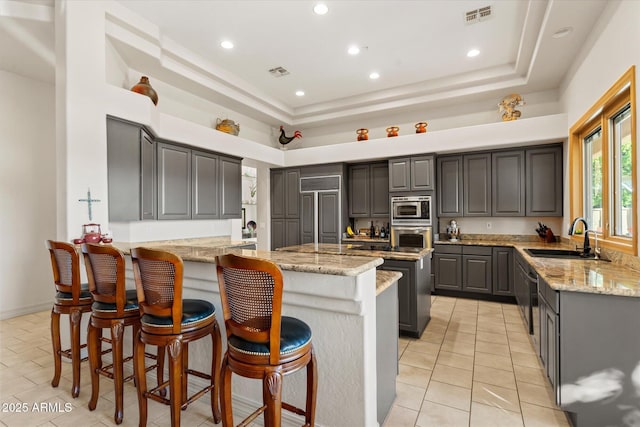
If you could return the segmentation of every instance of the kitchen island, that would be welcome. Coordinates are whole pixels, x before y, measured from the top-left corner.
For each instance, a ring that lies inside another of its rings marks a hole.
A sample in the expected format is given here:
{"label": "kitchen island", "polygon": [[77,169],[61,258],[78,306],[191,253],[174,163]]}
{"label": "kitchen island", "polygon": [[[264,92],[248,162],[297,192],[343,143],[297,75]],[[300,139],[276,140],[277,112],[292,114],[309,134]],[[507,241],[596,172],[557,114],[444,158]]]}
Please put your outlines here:
{"label": "kitchen island", "polygon": [[[216,306],[218,321],[224,334],[224,327],[215,267],[215,256],[229,253],[271,260],[283,270],[284,280],[283,314],[301,319],[311,327],[318,366],[318,385],[316,426],[378,426],[378,394],[395,397],[395,380],[391,386],[388,381],[383,393],[378,393],[377,364],[377,295],[392,292],[400,274],[376,276],[376,267],[383,263],[383,258],[328,254],[261,251],[242,249],[242,244],[219,244],[199,239],[184,241],[129,243],[114,244],[127,253],[131,247],[144,246],[170,251],[182,257],[184,264],[184,298],[198,298],[208,300]],[[234,376],[233,393],[234,415],[246,416],[262,403],[262,390],[260,382]],[[306,374],[303,370],[285,377],[283,389],[283,400],[302,408],[306,391]],[[206,371],[206,366],[199,366],[211,351],[210,343],[194,344],[189,350],[190,364]],[[302,425],[301,418],[284,411],[282,425]],[[127,271],[128,280],[132,283],[132,270]],[[396,299],[390,299],[389,304],[396,304]],[[189,381],[200,381],[192,376]]]}

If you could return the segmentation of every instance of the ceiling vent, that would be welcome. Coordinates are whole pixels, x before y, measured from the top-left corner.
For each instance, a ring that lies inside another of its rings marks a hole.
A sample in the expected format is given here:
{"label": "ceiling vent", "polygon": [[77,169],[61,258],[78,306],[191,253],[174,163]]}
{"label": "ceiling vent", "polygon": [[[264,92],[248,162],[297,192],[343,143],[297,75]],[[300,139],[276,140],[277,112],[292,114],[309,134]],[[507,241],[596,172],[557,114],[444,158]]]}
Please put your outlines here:
{"label": "ceiling vent", "polygon": [[269,70],[269,72],[276,78],[288,75],[289,73],[290,75],[289,71],[282,67],[276,67]]}
{"label": "ceiling vent", "polygon": [[491,6],[486,6],[481,8],[468,11],[465,14],[465,24],[472,24],[488,19],[492,16],[492,10]]}

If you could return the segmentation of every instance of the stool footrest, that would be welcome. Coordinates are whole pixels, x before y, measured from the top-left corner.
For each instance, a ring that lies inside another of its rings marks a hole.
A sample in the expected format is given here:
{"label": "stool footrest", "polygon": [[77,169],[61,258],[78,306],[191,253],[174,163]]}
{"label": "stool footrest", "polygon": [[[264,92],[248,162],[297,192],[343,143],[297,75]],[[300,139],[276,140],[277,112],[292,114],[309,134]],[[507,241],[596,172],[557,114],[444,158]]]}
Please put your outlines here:
{"label": "stool footrest", "polygon": [[[69,349],[61,350],[58,351],[58,354],[66,358],[71,359],[72,359],[72,350],[70,347]],[[80,359],[81,362],[86,361],[88,360],[88,356],[85,357]],[[87,344],[83,344],[81,345],[80,346],[80,350],[87,347]]]}
{"label": "stool footrest", "polygon": [[244,420],[236,427],[246,427],[250,425],[253,420],[254,420],[265,411],[267,406],[263,404],[263,406],[259,408],[252,413]]}
{"label": "stool footrest", "polygon": [[302,415],[302,416],[306,415],[306,412],[303,410],[287,403],[286,402],[282,402],[282,408],[294,413],[298,415]]}

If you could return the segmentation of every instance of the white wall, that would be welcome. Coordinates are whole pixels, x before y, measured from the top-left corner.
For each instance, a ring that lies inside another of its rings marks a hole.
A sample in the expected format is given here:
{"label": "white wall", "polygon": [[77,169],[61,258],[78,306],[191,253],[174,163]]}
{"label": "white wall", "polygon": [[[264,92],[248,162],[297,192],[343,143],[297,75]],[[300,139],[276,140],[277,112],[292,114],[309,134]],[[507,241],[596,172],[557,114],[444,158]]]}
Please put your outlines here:
{"label": "white wall", "polygon": [[0,157],[0,235],[2,239],[2,252],[0,256],[0,318],[6,318],[51,307],[54,293],[50,260],[43,241],[56,238],[56,179],[55,148],[55,101],[53,85],[30,79],[0,70],[0,139],[3,153]]}
{"label": "white wall", "polygon": [[[613,1],[608,5],[593,32],[594,36],[584,45],[572,70],[563,84],[563,92],[561,100],[568,117],[568,127],[572,126],[622,75],[632,65],[640,66],[640,49],[637,44],[640,39],[640,2],[632,0]],[[565,230],[569,228],[570,216],[568,201],[569,194],[568,179],[565,179],[565,216],[564,220]],[[640,159],[640,125],[636,130],[636,159]],[[636,69],[636,100],[640,100],[640,84]],[[636,192],[640,185],[640,180],[635,184]],[[639,114],[636,110],[636,121]],[[634,229],[638,230],[638,223]]]}

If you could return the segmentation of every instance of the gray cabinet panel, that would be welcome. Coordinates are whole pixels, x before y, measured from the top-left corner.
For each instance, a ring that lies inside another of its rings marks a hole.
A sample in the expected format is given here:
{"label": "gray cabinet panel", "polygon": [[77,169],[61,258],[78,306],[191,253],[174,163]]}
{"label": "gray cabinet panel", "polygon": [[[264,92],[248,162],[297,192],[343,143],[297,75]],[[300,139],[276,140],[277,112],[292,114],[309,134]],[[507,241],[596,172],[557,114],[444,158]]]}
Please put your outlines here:
{"label": "gray cabinet panel", "polygon": [[315,199],[313,193],[303,193],[301,196],[301,235],[302,243],[314,243],[315,239],[315,220],[314,216],[315,208]]}
{"label": "gray cabinet panel", "polygon": [[438,177],[437,184],[438,189],[437,194],[439,199],[438,208],[438,217],[451,217],[460,216],[464,213],[462,209],[463,203],[463,189],[462,156],[446,156],[444,157],[438,157],[437,162]]}
{"label": "gray cabinet panel", "polygon": [[399,329],[403,331],[414,329],[413,322],[416,310],[415,303],[415,295],[414,274],[412,266],[396,262],[395,263],[390,260],[385,260],[384,264],[380,268],[384,270],[391,270],[401,272],[402,276],[398,282]]}
{"label": "gray cabinet panel", "polygon": [[370,185],[370,168],[368,164],[363,165],[353,165],[349,167],[349,182],[348,186],[349,190],[349,217],[369,217],[371,213],[370,208],[370,198],[371,194]]}
{"label": "gray cabinet panel", "polygon": [[285,170],[272,170],[270,174],[270,184],[271,206],[270,205],[271,213],[271,218],[285,218],[285,200],[286,196],[285,185]]}
{"label": "gray cabinet panel", "polygon": [[434,156],[425,156],[423,157],[411,157],[411,180],[411,191],[434,190],[434,185],[433,179],[434,175]]}
{"label": "gray cabinet panel", "polygon": [[435,253],[433,256],[433,261],[435,280],[434,288],[438,289],[462,290],[462,255],[444,254]]}
{"label": "gray cabinet panel", "polygon": [[464,175],[463,179],[464,185],[463,189],[464,199],[463,205],[464,211],[464,216],[491,216],[491,205],[492,201],[491,194],[492,190],[491,171],[491,153],[481,153],[483,154],[465,155],[463,159],[464,163]]}
{"label": "gray cabinet panel", "polygon": [[514,270],[513,257],[513,248],[497,247],[493,249],[492,259],[493,265],[493,295],[514,296],[513,285],[514,278],[513,275]]}
{"label": "gray cabinet panel", "polygon": [[156,160],[155,143],[152,137],[144,129],[140,129],[141,162],[140,185],[141,215],[141,219],[156,219],[157,200],[156,177]]}
{"label": "gray cabinet panel", "polygon": [[462,289],[466,291],[482,293],[492,293],[492,261],[491,256],[485,255],[463,255],[462,258],[463,263],[462,268],[463,279],[462,280]]}
{"label": "gray cabinet panel", "polygon": [[285,234],[285,246],[294,246],[300,244],[300,219],[285,219],[285,226],[286,227]]}
{"label": "gray cabinet panel", "polygon": [[517,151],[495,152],[492,155],[492,210],[493,216],[525,216],[525,181],[524,150],[515,150]]}
{"label": "gray cabinet panel", "polygon": [[241,172],[241,161],[237,159],[227,158],[221,156],[219,161],[221,189],[220,206],[220,218],[241,218],[241,197],[242,193]]}
{"label": "gray cabinet panel", "polygon": [[402,191],[411,191],[410,180],[410,159],[408,156],[407,158],[391,159],[388,164],[389,170],[389,192]]}
{"label": "gray cabinet panel", "polygon": [[529,216],[562,216],[562,146],[544,147],[543,148],[526,150],[526,214]]}
{"label": "gray cabinet panel", "polygon": [[159,143],[157,148],[158,158],[158,189],[159,193],[158,198],[159,208],[158,219],[189,219],[191,216],[191,150],[185,148],[164,143]]}
{"label": "gray cabinet panel", "polygon": [[370,169],[371,211],[371,217],[378,217],[389,218],[390,210],[389,187],[389,172],[388,163],[379,163],[377,164],[371,164]]}
{"label": "gray cabinet panel", "polygon": [[286,246],[285,243],[285,219],[271,219],[271,250],[275,250],[278,248]]}
{"label": "gray cabinet panel", "polygon": [[340,211],[339,206],[340,202],[339,197],[339,192],[322,192],[318,193],[318,243],[339,243],[340,239]]}
{"label": "gray cabinet panel", "polygon": [[299,181],[300,175],[299,169],[287,169],[285,172],[285,217],[287,218],[294,219],[299,218],[300,214]]}
{"label": "gray cabinet panel", "polygon": [[218,156],[208,153],[193,151],[192,154],[192,218],[197,219],[212,219],[219,218],[219,213],[218,172]]}

